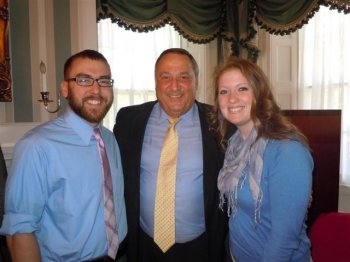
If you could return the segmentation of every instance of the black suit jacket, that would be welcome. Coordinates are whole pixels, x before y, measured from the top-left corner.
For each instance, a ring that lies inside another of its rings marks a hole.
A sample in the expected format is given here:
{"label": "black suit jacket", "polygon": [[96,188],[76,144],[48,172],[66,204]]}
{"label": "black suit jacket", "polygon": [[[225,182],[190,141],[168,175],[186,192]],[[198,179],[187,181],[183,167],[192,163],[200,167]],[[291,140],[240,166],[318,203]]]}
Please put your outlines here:
{"label": "black suit jacket", "polygon": [[[131,106],[120,109],[117,115],[114,128],[114,132],[120,148],[124,174],[125,188],[125,194],[128,228],[128,261],[136,262],[139,261],[137,252],[138,248],[140,205],[140,168],[143,139],[147,123],[153,108],[157,101],[153,101],[139,105]],[[209,261],[216,262],[224,261],[224,242],[227,231],[227,219],[225,214],[219,208],[219,193],[217,189],[217,179],[218,173],[222,165],[224,156],[220,151],[217,145],[214,134],[209,129],[206,115],[211,106],[196,101],[198,108],[202,132],[203,148],[203,178],[205,218],[206,230],[209,243],[208,257]]]}

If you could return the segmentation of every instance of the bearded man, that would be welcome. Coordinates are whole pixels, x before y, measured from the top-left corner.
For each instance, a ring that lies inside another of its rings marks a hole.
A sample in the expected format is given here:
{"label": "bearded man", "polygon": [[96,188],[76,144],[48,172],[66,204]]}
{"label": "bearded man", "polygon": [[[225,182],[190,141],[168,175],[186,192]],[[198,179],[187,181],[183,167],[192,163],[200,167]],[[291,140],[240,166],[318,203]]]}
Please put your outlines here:
{"label": "bearded man", "polygon": [[[84,50],[68,58],[64,66],[64,79],[60,85],[62,96],[67,99],[68,105],[64,114],[29,131],[16,145],[7,183],[5,198],[5,213],[0,233],[6,236],[11,255],[13,261],[104,261],[113,260],[121,256],[127,231],[124,196],[124,183],[119,148],[113,133],[100,124],[113,102],[113,81],[109,64],[103,55],[93,50]],[[109,211],[105,208],[107,196],[108,195]],[[109,188],[108,193],[105,184],[106,180]]]}

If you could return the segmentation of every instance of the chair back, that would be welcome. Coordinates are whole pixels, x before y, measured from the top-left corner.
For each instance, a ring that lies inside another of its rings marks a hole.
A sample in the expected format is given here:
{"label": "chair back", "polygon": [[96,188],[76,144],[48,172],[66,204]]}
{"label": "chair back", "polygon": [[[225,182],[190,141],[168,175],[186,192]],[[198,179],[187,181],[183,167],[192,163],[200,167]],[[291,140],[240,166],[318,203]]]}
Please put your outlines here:
{"label": "chair back", "polygon": [[311,242],[311,251],[313,262],[350,262],[350,213],[343,213],[333,212],[331,213],[321,214],[316,220],[312,226],[309,235]]}

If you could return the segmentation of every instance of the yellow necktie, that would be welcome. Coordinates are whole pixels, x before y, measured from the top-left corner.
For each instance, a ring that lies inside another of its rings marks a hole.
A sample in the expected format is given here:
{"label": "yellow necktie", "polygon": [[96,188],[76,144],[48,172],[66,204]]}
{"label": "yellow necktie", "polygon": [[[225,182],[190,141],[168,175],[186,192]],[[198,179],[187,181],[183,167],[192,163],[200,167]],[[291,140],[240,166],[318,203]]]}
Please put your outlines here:
{"label": "yellow necktie", "polygon": [[180,119],[176,118],[174,119],[169,119],[169,125],[167,133],[165,135],[159,163],[157,182],[154,218],[154,240],[164,253],[175,243],[175,195],[176,173],[176,167],[178,148],[178,138],[175,126]]}

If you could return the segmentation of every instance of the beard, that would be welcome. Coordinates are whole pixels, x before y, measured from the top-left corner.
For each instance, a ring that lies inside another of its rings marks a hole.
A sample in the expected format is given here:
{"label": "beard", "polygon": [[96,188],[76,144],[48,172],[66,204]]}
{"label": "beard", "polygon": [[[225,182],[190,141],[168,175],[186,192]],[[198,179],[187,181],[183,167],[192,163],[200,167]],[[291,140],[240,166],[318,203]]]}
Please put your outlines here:
{"label": "beard", "polygon": [[[69,105],[74,112],[81,117],[87,121],[91,123],[100,123],[103,119],[109,110],[113,102],[113,95],[111,96],[111,100],[109,101],[105,98],[101,96],[97,95],[91,95],[91,96],[80,99],[74,96],[74,95],[69,89],[67,99]],[[90,108],[87,104],[86,106],[87,101],[93,99],[102,101],[101,102],[101,106],[98,108]]]}

